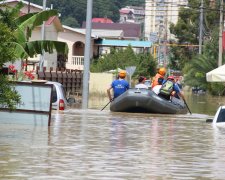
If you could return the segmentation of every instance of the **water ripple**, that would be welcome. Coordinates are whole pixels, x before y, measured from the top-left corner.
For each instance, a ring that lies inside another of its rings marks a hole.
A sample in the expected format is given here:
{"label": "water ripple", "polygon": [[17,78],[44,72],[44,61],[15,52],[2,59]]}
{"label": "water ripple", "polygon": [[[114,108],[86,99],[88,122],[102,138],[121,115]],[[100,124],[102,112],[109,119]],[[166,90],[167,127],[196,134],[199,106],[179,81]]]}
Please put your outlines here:
{"label": "water ripple", "polygon": [[209,117],[203,114],[171,115],[143,114],[121,113],[113,113],[109,111],[69,109],[63,113],[54,112],[52,116],[52,126],[48,129],[47,127],[21,126],[11,124],[0,127],[0,179],[87,179],[109,180],[152,179],[176,179],[180,180],[193,179],[224,179],[225,175],[224,167],[225,165],[225,128],[215,128],[210,124],[204,122]]}

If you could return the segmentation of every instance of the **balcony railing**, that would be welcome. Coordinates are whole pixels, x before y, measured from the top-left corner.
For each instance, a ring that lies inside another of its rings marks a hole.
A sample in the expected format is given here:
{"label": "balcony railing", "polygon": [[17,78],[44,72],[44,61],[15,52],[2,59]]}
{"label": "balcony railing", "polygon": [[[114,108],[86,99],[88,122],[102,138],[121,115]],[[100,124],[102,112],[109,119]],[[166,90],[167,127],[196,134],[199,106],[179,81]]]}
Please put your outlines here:
{"label": "balcony railing", "polygon": [[66,67],[68,69],[76,69],[83,70],[84,60],[84,56],[72,56],[72,59],[67,62]]}

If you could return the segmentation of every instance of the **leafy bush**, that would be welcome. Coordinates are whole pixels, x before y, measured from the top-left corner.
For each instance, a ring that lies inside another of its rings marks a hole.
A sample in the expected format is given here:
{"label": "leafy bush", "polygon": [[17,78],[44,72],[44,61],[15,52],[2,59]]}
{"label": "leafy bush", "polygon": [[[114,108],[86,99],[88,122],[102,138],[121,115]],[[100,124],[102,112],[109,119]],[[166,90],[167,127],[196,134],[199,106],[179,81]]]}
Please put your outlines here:
{"label": "leafy bush", "polygon": [[209,92],[213,95],[225,95],[225,85],[222,83],[209,83],[209,87],[208,88]]}
{"label": "leafy bush", "polygon": [[110,53],[102,56],[98,59],[93,60],[91,66],[91,72],[103,72],[119,68],[124,69],[129,66],[136,66],[136,68],[135,72],[133,76],[136,77],[141,75],[146,76],[154,76],[156,73],[156,62],[153,58],[151,54],[145,53],[135,54],[131,46],[129,46],[125,49],[117,49],[111,48]]}

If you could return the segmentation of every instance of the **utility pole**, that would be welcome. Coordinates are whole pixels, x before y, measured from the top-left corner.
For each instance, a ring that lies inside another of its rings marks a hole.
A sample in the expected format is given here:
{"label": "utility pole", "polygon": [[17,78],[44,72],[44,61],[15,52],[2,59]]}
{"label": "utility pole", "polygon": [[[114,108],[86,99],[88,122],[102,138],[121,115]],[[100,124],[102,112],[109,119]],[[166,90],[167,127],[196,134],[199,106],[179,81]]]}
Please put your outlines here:
{"label": "utility pole", "polygon": [[[44,50],[42,50],[42,55],[41,53],[39,65],[41,73],[43,71],[44,59]],[[42,25],[41,32],[41,39],[44,40],[45,38],[45,20]],[[46,9],[46,0],[43,0],[43,11],[47,10]]]}
{"label": "utility pole", "polygon": [[223,54],[222,50],[223,51],[222,47],[223,49],[222,44],[222,36],[224,23],[223,20],[223,0],[220,0],[220,14],[219,29],[219,50],[218,63],[218,67],[222,65],[222,52]]}
{"label": "utility pole", "polygon": [[163,62],[164,67],[166,67],[168,62],[166,61],[168,61],[168,57],[166,56],[168,56],[167,51],[167,43],[168,39],[167,36],[168,32],[167,34],[168,22],[168,17],[167,19],[168,13],[168,6],[166,6],[165,17],[164,16],[165,20],[164,24],[165,22],[164,30],[165,30],[164,34],[165,32],[164,37],[164,64]]}
{"label": "utility pole", "polygon": [[28,0],[28,15],[30,12],[30,0]]}
{"label": "utility pole", "polygon": [[92,8],[93,0],[87,0],[87,5],[86,22],[86,32],[85,45],[84,60],[84,64],[83,81],[82,98],[82,109],[86,109],[88,108],[88,104],[89,88],[89,84],[90,66],[90,61],[91,43],[91,37],[92,21],[91,23],[92,15]]}
{"label": "utility pole", "polygon": [[158,67],[159,67],[162,61],[161,61],[163,46],[162,48],[162,43],[161,43],[163,38],[160,37],[164,34],[162,32],[165,27],[164,26],[162,23],[164,22],[162,21],[159,22],[158,37],[158,50],[157,54],[158,58],[157,57],[158,61]]}
{"label": "utility pole", "polygon": [[202,48],[203,34],[203,0],[201,0],[200,13],[200,21],[199,25],[200,23],[199,34],[199,54],[202,54]]}

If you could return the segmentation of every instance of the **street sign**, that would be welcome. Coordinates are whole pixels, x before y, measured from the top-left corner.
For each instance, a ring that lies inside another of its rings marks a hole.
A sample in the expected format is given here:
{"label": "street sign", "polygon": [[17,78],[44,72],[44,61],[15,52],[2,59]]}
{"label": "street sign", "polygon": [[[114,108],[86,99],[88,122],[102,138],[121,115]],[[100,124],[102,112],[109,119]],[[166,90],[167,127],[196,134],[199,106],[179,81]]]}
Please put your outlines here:
{"label": "street sign", "polygon": [[130,66],[126,67],[126,72],[128,73],[129,77],[129,82],[131,88],[131,78],[135,71],[136,70],[136,66]]}

